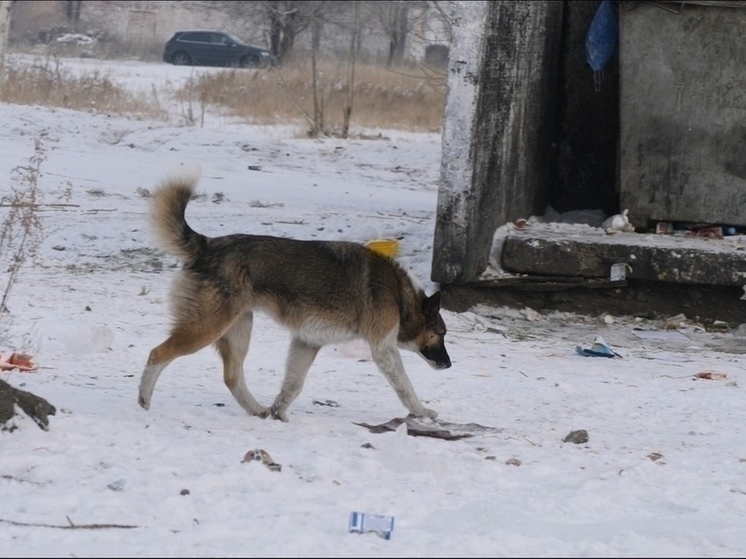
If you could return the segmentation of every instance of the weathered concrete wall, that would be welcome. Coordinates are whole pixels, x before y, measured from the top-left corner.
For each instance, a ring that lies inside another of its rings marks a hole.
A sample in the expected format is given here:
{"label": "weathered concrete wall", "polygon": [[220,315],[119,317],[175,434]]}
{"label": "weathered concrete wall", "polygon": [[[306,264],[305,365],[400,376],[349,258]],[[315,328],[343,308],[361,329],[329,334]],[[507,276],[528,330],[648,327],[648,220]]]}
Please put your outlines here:
{"label": "weathered concrete wall", "polygon": [[453,40],[449,65],[448,92],[444,119],[442,180],[439,192],[432,279],[442,283],[471,281],[486,268],[493,234],[497,226],[514,219],[543,212],[548,198],[548,186],[552,169],[551,145],[556,120],[551,100],[556,96],[563,2],[506,0],[499,2],[479,2],[467,1],[454,3]]}
{"label": "weathered concrete wall", "polygon": [[705,222],[746,226],[746,66],[746,3],[731,3],[735,8],[686,4],[670,6],[682,10],[677,15],[651,4],[641,4],[636,10],[620,10],[621,87],[621,208],[629,208],[630,221],[637,227],[645,227],[651,220]]}

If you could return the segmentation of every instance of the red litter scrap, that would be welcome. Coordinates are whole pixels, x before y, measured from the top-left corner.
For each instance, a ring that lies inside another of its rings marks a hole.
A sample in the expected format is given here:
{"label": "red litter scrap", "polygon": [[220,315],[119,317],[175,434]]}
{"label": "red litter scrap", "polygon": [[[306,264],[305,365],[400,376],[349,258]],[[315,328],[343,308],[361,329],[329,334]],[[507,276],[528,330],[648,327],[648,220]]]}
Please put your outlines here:
{"label": "red litter scrap", "polygon": [[705,370],[700,372],[696,376],[698,378],[712,380],[723,380],[727,378],[727,375],[724,373],[712,370]]}
{"label": "red litter scrap", "polygon": [[38,365],[32,355],[17,352],[13,352],[7,359],[3,359],[2,355],[0,355],[0,371],[4,371],[19,370],[23,372],[33,372],[38,369]]}

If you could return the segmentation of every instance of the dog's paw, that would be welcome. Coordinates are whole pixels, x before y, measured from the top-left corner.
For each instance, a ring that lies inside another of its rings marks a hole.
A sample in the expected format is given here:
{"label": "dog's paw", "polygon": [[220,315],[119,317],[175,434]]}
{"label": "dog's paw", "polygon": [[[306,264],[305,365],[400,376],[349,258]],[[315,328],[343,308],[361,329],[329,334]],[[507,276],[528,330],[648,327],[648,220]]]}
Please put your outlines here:
{"label": "dog's paw", "polygon": [[435,419],[439,416],[437,412],[428,408],[424,408],[410,413],[410,416],[413,417]]}
{"label": "dog's paw", "polygon": [[148,410],[149,410],[150,404],[150,400],[143,396],[144,395],[139,395],[138,399],[138,403],[143,409]]}
{"label": "dog's paw", "polygon": [[282,421],[283,422],[287,422],[289,421],[286,413],[286,409],[280,408],[272,405],[271,410],[271,415],[273,419]]}

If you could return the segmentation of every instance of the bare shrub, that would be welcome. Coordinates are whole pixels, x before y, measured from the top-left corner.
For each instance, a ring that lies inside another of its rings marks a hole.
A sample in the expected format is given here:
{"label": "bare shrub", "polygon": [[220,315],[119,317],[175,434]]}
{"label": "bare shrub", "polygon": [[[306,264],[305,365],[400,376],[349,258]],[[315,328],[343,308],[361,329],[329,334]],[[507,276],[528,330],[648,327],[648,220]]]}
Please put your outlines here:
{"label": "bare shrub", "polygon": [[34,152],[27,164],[14,168],[11,173],[10,194],[0,197],[0,208],[4,214],[0,223],[0,272],[5,279],[0,300],[0,315],[8,312],[7,304],[12,286],[16,279],[16,274],[27,258],[34,255],[42,239],[42,226],[38,213],[40,198],[38,183],[41,165],[46,159],[46,149],[45,145],[46,133],[34,140]]}
{"label": "bare shrub", "polygon": [[[206,106],[206,94],[205,89],[198,86],[198,81],[194,79],[193,73],[184,86],[176,93],[176,97],[179,103],[181,117],[185,125],[190,126],[195,126],[199,120],[200,126],[204,126],[204,118]],[[198,109],[199,115],[196,114]]]}

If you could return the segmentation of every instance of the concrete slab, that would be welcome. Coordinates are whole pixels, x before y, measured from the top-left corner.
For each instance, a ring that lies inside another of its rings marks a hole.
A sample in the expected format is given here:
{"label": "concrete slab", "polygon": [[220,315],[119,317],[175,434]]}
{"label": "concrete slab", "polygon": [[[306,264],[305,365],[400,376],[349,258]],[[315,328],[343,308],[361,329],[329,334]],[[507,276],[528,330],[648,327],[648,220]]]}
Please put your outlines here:
{"label": "concrete slab", "polygon": [[701,237],[630,233],[607,234],[603,229],[593,227],[552,223],[548,224],[534,223],[522,229],[514,229],[505,235],[500,262],[503,269],[509,273],[588,278],[609,278],[610,265],[615,262],[627,262],[626,278],[675,284],[742,287],[746,284],[746,236],[736,236],[713,239]]}

